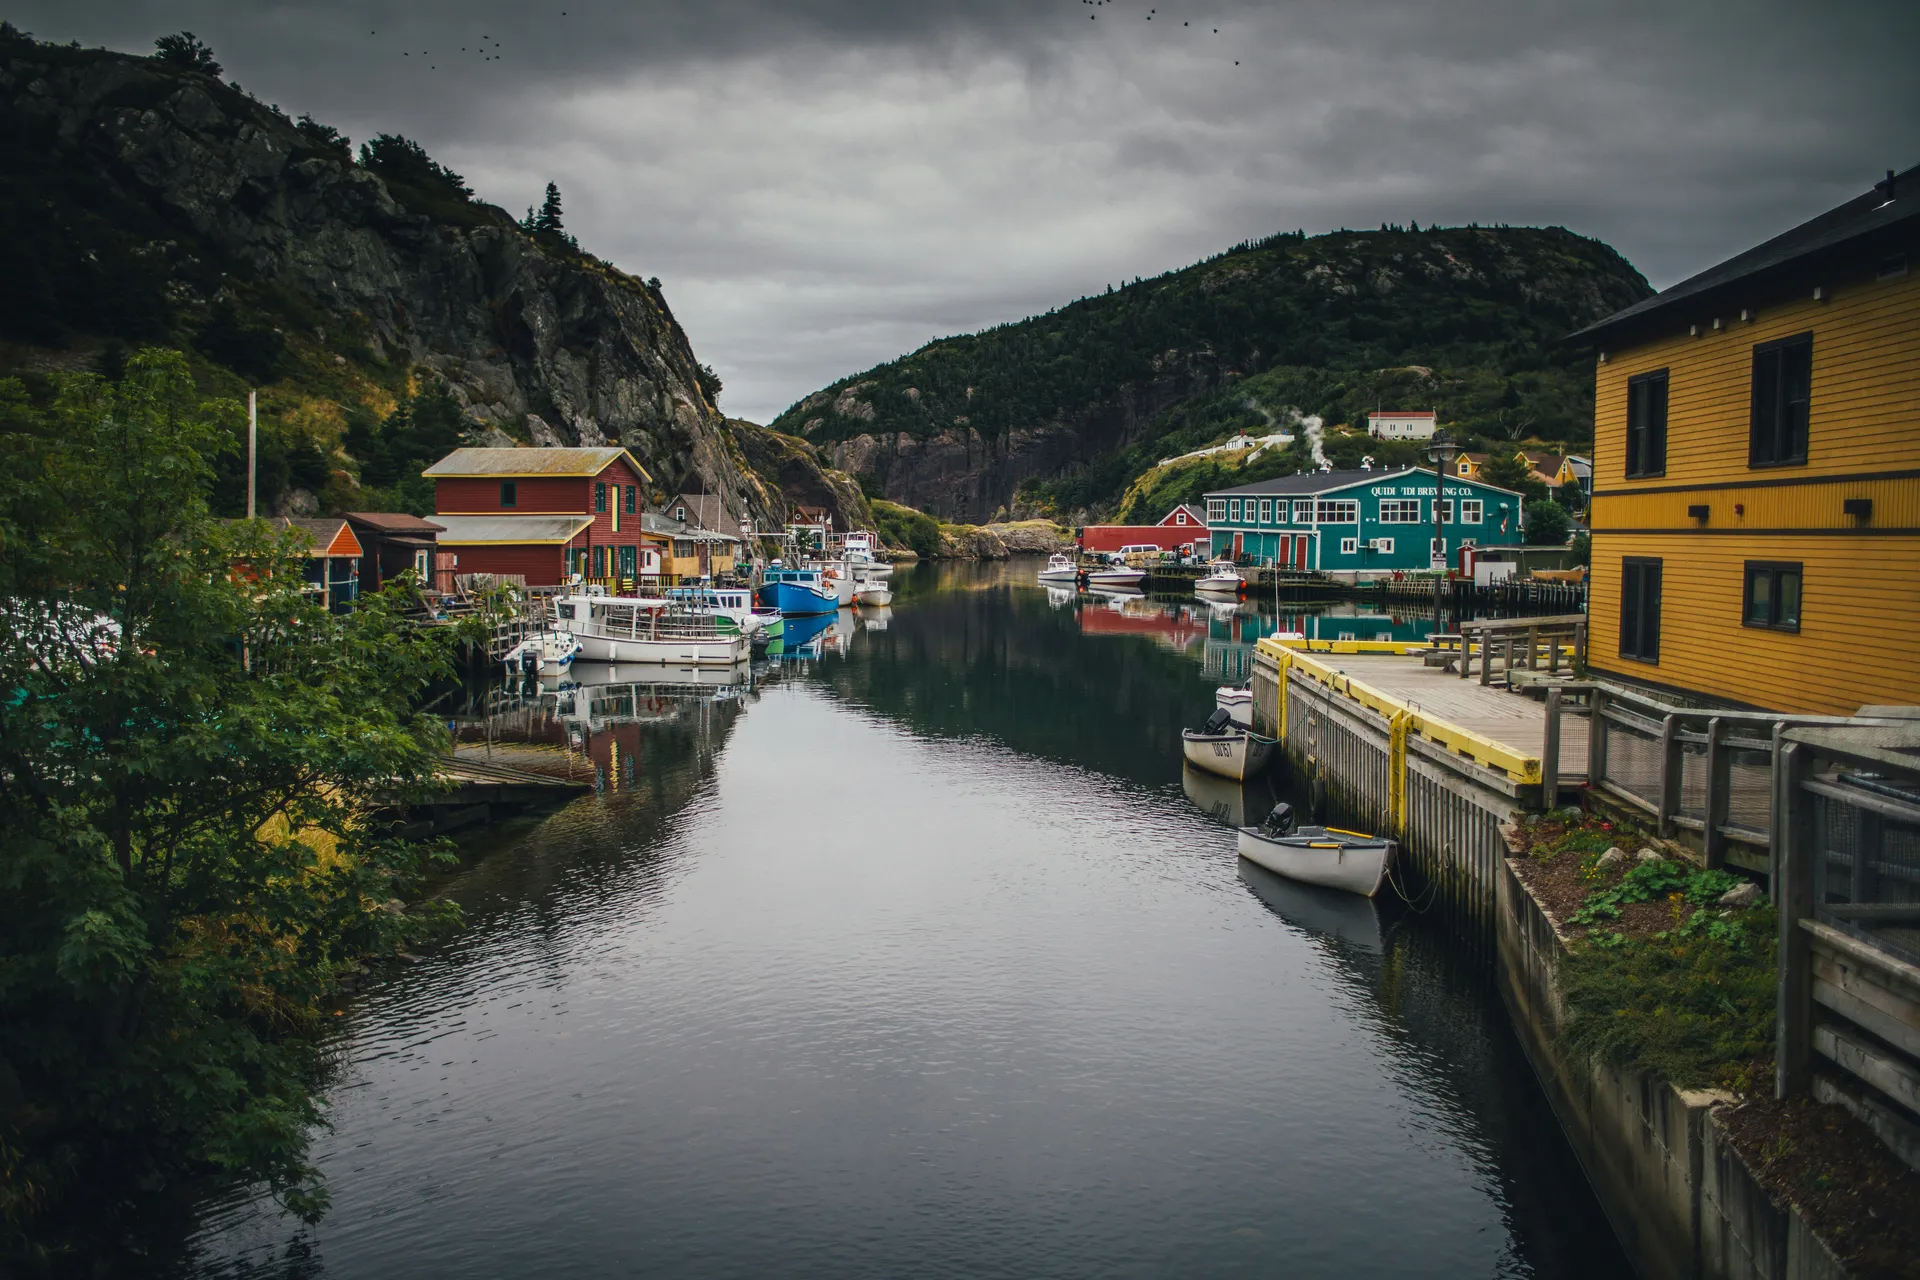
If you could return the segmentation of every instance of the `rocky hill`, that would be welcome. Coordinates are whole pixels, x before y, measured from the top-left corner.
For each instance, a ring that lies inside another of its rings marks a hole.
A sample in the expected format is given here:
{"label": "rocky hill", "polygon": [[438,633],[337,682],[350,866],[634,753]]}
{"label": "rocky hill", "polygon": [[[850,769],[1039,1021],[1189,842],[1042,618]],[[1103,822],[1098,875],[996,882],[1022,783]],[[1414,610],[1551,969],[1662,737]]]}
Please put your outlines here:
{"label": "rocky hill", "polygon": [[1116,509],[1129,483],[1158,460],[1243,430],[1268,431],[1305,414],[1344,424],[1375,408],[1435,408],[1461,432],[1488,437],[1580,440],[1592,434],[1591,365],[1555,343],[1563,334],[1650,294],[1646,281],[1609,246],[1558,228],[1465,227],[1277,235],[1187,268],[974,335],[944,339],[805,397],[771,425],[821,444],[839,468],[873,476],[888,497],[955,520],[1044,511],[1074,520]]}
{"label": "rocky hill", "polygon": [[663,494],[693,487],[726,494],[760,518],[777,518],[778,488],[746,477],[714,401],[718,385],[700,365],[659,288],[583,252],[557,225],[537,231],[472,195],[462,180],[405,139],[383,135],[358,152],[326,125],[291,119],[204,70],[140,56],[43,44],[0,26],[0,373],[24,374],[89,365],[111,373],[128,346],[159,342],[189,350],[204,388],[221,394],[262,387],[264,489],[280,508],[420,500],[416,463],[461,439],[541,445],[623,443],[649,468]]}

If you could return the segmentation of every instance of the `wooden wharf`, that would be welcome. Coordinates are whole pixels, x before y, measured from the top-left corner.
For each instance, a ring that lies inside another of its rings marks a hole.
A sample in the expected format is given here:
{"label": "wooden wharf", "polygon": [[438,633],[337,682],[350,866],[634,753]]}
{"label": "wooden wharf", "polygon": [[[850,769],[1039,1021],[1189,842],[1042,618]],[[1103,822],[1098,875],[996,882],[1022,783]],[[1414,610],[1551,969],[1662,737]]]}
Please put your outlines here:
{"label": "wooden wharf", "polygon": [[560,804],[593,790],[591,782],[557,777],[502,765],[468,754],[444,755],[434,773],[442,788],[432,799],[405,804],[398,833],[404,838],[421,839],[496,820],[524,810]]}

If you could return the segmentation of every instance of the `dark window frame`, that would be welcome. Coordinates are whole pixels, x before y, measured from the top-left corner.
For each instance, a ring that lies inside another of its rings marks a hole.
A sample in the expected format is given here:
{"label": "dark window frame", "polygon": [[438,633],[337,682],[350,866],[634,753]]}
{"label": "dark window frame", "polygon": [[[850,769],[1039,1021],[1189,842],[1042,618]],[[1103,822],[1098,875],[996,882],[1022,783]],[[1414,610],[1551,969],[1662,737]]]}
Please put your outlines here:
{"label": "dark window frame", "polygon": [[607,484],[603,482],[596,482],[594,488],[594,510],[596,514],[603,514],[608,512],[607,497]]}
{"label": "dark window frame", "polygon": [[[1744,567],[1741,607],[1741,622],[1744,627],[1798,634],[1801,629],[1801,621],[1804,611],[1804,562],[1747,560]],[[1764,621],[1753,618],[1754,582],[1762,577],[1769,583],[1767,606],[1768,616]],[[1782,584],[1787,575],[1794,579],[1792,617],[1788,619],[1782,617]]]}
{"label": "dark window frame", "polygon": [[624,491],[623,500],[623,513],[628,514],[636,514],[638,485],[627,485],[622,487]]}
{"label": "dark window frame", "polygon": [[[1628,478],[1661,477],[1666,472],[1670,372],[1667,367],[1632,376],[1628,380],[1628,397],[1624,475]],[[1657,410],[1654,402],[1657,387]]]}
{"label": "dark window frame", "polygon": [[[1807,332],[1753,346],[1752,355],[1750,410],[1749,469],[1806,465],[1810,451],[1811,386],[1813,333]],[[1804,353],[1804,371],[1789,368],[1790,354]],[[1803,373],[1804,385],[1798,388],[1790,385],[1789,374]],[[1800,398],[1791,398],[1797,389]]]}
{"label": "dark window frame", "polygon": [[502,509],[513,508],[517,506],[517,481],[501,481],[499,488],[499,501]]}
{"label": "dark window frame", "polygon": [[1660,642],[1663,558],[1627,556],[1622,558],[1619,653],[1624,658],[1658,666]]}

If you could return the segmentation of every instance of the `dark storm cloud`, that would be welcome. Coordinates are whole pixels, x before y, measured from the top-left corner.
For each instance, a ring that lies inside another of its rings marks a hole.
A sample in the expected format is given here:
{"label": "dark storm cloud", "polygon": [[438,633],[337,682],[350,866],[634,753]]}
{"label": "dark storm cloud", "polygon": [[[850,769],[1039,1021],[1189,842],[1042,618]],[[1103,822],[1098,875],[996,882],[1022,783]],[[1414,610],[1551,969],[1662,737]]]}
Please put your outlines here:
{"label": "dark storm cloud", "polygon": [[582,242],[637,274],[661,276],[702,357],[722,371],[729,411],[764,418],[824,382],[940,336],[1028,313],[1277,229],[1378,225],[1381,221],[1557,223],[1606,239],[1664,285],[1865,188],[1883,169],[1920,160],[1920,79],[1909,74],[1920,6],[1904,4],[1420,3],[1415,0],[1321,0],[1292,4],[1084,4],[1077,0],[979,0],[956,4],[773,0],[672,3],[432,1],[399,7],[306,0],[259,5],[98,0],[84,7],[35,0],[12,19],[43,37],[143,50],[161,32],[190,28],[213,44],[235,80],[295,114],[308,110],[361,139],[377,129],[408,133],[469,177],[485,198],[519,209],[556,179]]}

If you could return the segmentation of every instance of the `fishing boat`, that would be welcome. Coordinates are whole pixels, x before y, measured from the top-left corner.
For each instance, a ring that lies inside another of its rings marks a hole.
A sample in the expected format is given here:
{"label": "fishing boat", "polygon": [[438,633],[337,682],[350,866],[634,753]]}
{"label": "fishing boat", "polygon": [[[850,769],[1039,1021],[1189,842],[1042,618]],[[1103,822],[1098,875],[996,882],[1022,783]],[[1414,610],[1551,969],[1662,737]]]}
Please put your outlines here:
{"label": "fishing boat", "polygon": [[1261,826],[1240,828],[1237,848],[1242,857],[1281,876],[1370,898],[1379,893],[1396,850],[1395,840],[1336,828],[1313,826],[1296,827],[1292,807],[1284,802],[1276,805]]}
{"label": "fishing boat", "polygon": [[1247,581],[1231,561],[1218,560],[1211,563],[1206,574],[1196,581],[1193,589],[1196,595],[1236,597],[1247,590]]}
{"label": "fishing boat", "polygon": [[880,579],[857,584],[855,594],[855,602],[864,607],[884,607],[891,605],[893,594],[889,587]]}
{"label": "fishing boat", "polygon": [[784,616],[807,616],[833,612],[838,606],[837,590],[826,580],[820,569],[780,567],[777,562],[766,573],[757,597],[762,605],[775,609]]}
{"label": "fishing boat", "polygon": [[529,637],[503,655],[503,662],[510,671],[549,676],[565,673],[571,666],[582,647],[572,634],[566,631],[548,630]]}
{"label": "fishing boat", "polygon": [[1250,688],[1246,687],[1223,686],[1218,689],[1216,695],[1216,706],[1229,712],[1233,724],[1241,728],[1252,728],[1253,698]]}
{"label": "fishing boat", "polygon": [[716,616],[710,612],[695,612],[663,599],[604,596],[573,596],[557,602],[565,607],[564,624],[581,646],[578,656],[586,661],[613,663],[662,663],[687,666],[733,666],[748,660],[752,646],[747,636],[731,625],[723,631]]}
{"label": "fishing boat", "polygon": [[893,566],[879,559],[879,539],[874,533],[857,531],[846,534],[842,544],[842,557],[844,562],[855,569],[856,580],[883,579],[891,575]]}
{"label": "fishing boat", "polygon": [[1073,557],[1063,554],[1055,554],[1050,557],[1046,566],[1037,574],[1037,580],[1042,583],[1072,583],[1078,580],[1079,568]]}
{"label": "fishing boat", "polygon": [[836,609],[853,605],[856,586],[854,574],[843,562],[818,562],[810,566],[822,573],[822,586],[834,592]]}
{"label": "fishing boat", "polygon": [[1145,570],[1121,565],[1109,565],[1088,570],[1086,577],[1088,587],[1096,589],[1109,589],[1138,588],[1147,575]]}
{"label": "fishing boat", "polygon": [[1223,709],[1216,709],[1200,731],[1188,730],[1182,732],[1183,750],[1186,760],[1198,768],[1239,781],[1255,776],[1266,768],[1277,745],[1277,740],[1234,727],[1230,713]]}
{"label": "fishing boat", "polygon": [[663,598],[692,613],[712,613],[723,632],[730,627],[747,636],[755,646],[763,646],[783,628],[783,618],[777,609],[755,606],[752,592],[745,588],[719,588],[707,586],[691,586],[668,589],[662,593]]}

